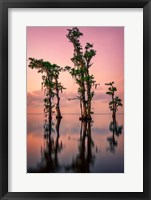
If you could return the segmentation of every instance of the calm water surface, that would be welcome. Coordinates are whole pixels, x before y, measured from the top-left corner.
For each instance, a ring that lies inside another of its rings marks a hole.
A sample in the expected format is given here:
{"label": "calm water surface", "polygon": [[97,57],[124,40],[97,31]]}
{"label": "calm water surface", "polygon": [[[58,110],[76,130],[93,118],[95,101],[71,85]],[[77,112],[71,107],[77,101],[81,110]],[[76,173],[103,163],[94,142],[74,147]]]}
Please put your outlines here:
{"label": "calm water surface", "polygon": [[43,115],[32,115],[27,116],[28,121],[27,122],[28,131],[27,138],[27,172],[30,173],[124,173],[124,131],[123,126],[124,116],[121,114],[117,115],[116,120],[116,131],[114,127],[111,114],[105,115],[93,115],[93,122],[85,122],[81,123],[78,115],[63,115],[61,121],[55,119],[55,116],[52,120],[52,125],[51,132],[48,136],[44,130],[44,119]]}

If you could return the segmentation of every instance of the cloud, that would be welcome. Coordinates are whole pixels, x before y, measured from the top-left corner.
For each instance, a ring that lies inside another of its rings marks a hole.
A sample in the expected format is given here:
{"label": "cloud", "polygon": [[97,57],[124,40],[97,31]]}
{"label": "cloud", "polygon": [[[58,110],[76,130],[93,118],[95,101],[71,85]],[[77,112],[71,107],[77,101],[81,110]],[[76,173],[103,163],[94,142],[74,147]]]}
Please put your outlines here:
{"label": "cloud", "polygon": [[94,96],[94,100],[101,100],[99,101],[104,100],[102,101],[107,100],[105,101],[109,100],[108,94],[107,96],[105,93],[101,92],[96,92]]}
{"label": "cloud", "polygon": [[61,96],[63,100],[67,100],[72,98],[76,98],[78,95],[76,91],[74,92],[68,91],[65,91],[59,95]]}
{"label": "cloud", "polygon": [[43,105],[43,101],[44,97],[43,91],[39,90],[40,91],[34,91],[31,93],[28,92],[27,95],[27,102],[28,106],[39,106]]}
{"label": "cloud", "polygon": [[77,98],[78,94],[76,92],[64,91],[64,92],[60,94],[61,102],[60,101],[61,105],[61,106],[66,107],[72,105],[72,107],[74,103],[75,104],[79,103],[79,101],[80,100],[76,99],[73,98]]}
{"label": "cloud", "polygon": [[[63,93],[60,93],[60,104],[61,112],[64,113],[80,113],[80,108],[79,101],[78,99],[74,100],[70,100],[68,99],[73,99],[77,97],[77,91],[69,91],[65,90],[67,91],[63,91]],[[94,92],[95,92],[95,94],[92,102],[93,110],[96,113],[103,112],[107,112],[109,111],[108,106],[110,99],[109,95],[106,94],[106,92],[105,88],[98,87]],[[44,103],[43,101],[44,97],[44,93],[42,90],[39,90],[28,93],[27,92],[28,111],[28,113],[43,113]],[[118,94],[117,94],[122,100],[123,105],[124,105],[123,98],[123,92],[118,92]],[[56,102],[56,98],[55,97],[53,101]],[[123,110],[123,107],[118,110]],[[55,107],[54,110],[55,112]]]}

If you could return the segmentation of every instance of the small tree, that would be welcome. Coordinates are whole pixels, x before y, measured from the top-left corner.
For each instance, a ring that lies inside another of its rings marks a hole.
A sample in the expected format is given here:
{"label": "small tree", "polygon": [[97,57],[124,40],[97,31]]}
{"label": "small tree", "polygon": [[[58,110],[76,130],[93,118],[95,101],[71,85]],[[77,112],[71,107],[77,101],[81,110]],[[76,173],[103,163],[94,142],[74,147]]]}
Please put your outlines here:
{"label": "small tree", "polygon": [[43,61],[43,59],[38,60],[34,58],[29,58],[30,63],[29,64],[28,66],[33,69],[38,69],[38,73],[42,73],[42,88],[44,88],[45,97],[44,102],[44,107],[45,105],[44,111],[47,117],[48,114],[49,116],[49,121],[51,121],[51,120],[53,112],[52,108],[56,105],[53,103],[53,99],[55,95],[57,97],[56,110],[57,113],[56,118],[62,118],[60,108],[60,98],[59,93],[62,92],[63,89],[65,89],[58,80],[59,79],[59,75],[62,70],[63,69],[59,66],[55,64],[51,64],[51,63],[47,61]]}
{"label": "small tree", "polygon": [[82,112],[81,120],[82,119],[83,120],[87,119],[91,119],[91,113],[92,115],[91,106],[91,102],[94,95],[94,91],[92,91],[92,86],[98,87],[97,86],[95,79],[94,81],[94,76],[89,74],[89,70],[92,65],[91,61],[94,56],[96,55],[96,51],[93,49],[93,45],[89,43],[87,43],[84,49],[84,53],[83,50],[83,48],[79,40],[82,35],[83,37],[83,33],[81,33],[77,27],[75,27],[71,29],[68,29],[68,32],[67,37],[72,44],[73,44],[74,52],[73,56],[70,60],[74,63],[74,67],[72,67],[66,66],[65,69],[69,71],[69,72],[75,80],[78,86],[78,97],[80,101],[80,105]]}
{"label": "small tree", "polygon": [[113,119],[116,119],[116,113],[118,110],[119,105],[121,108],[122,106],[122,100],[117,96],[115,96],[115,91],[116,93],[117,89],[118,88],[114,87],[114,82],[108,82],[110,83],[105,83],[105,85],[109,86],[108,89],[109,90],[105,93],[111,97],[111,101],[109,103],[109,107],[112,112],[112,115]]}

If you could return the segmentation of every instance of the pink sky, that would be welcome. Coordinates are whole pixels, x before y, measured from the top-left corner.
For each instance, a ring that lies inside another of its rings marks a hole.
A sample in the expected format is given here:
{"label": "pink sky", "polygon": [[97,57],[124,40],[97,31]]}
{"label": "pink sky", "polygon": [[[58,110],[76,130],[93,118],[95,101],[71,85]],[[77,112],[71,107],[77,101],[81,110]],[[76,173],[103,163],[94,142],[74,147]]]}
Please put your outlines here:
{"label": "pink sky", "polygon": [[[124,102],[124,27],[78,27],[83,34],[80,40],[83,46],[87,43],[85,42],[93,43],[94,48],[97,52],[95,57],[92,60],[93,65],[92,66],[90,72],[94,75],[95,79],[100,85],[96,91],[95,89],[95,96],[93,102],[94,113],[110,113],[108,107],[109,97],[105,93],[107,88],[103,83],[114,81],[118,91],[117,93]],[[43,59],[48,61],[52,63],[55,63],[63,67],[67,65],[74,66],[70,59],[72,58],[73,54],[73,47],[66,37],[67,33],[68,33],[67,28],[73,28],[71,27],[27,27],[27,60],[29,57],[33,57],[37,59]],[[41,91],[41,74],[37,74],[37,70],[28,68],[28,61],[27,64],[27,81],[28,103],[28,113],[39,113],[43,112],[43,91]],[[66,89],[61,95],[61,109],[63,113],[79,113],[79,103],[72,101],[68,101],[68,98],[72,98],[76,96],[77,92],[77,86],[72,78],[68,73],[69,72],[65,72],[60,75],[60,80]],[[123,112],[123,108],[119,108],[119,112]]]}

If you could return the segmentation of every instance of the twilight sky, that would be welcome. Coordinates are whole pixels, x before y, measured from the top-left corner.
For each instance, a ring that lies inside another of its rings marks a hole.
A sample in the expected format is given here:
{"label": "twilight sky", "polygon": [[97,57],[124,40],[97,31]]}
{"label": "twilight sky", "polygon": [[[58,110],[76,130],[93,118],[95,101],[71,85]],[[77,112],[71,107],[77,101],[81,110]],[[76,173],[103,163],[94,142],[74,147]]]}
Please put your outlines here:
{"label": "twilight sky", "polygon": [[[89,72],[94,75],[95,79],[101,85],[95,90],[95,94],[92,106],[94,109],[94,113],[111,113],[108,107],[108,103],[110,99],[108,95],[105,94],[107,87],[103,83],[114,81],[118,89],[117,93],[124,102],[124,27],[78,27],[83,34],[80,41],[84,47],[87,41],[88,42],[93,44],[96,51],[96,56],[92,60],[93,64]],[[63,67],[67,65],[70,66],[74,66],[70,59],[72,58],[73,54],[73,46],[66,37],[67,33],[68,33],[67,29],[73,27],[27,27],[27,60],[29,57],[33,57],[37,59],[43,59],[61,66]],[[33,69],[28,68],[28,60],[27,63],[27,100],[28,104],[27,108],[29,113],[43,113],[43,92],[41,89],[42,75],[38,74],[36,69],[32,70]],[[61,95],[61,107],[62,113],[80,113],[79,105],[79,101],[69,101],[68,98],[74,98],[77,94],[77,86],[74,80],[68,73],[69,72],[65,72],[60,75],[60,80],[66,89]],[[120,108],[118,113],[123,113],[124,108]]]}

